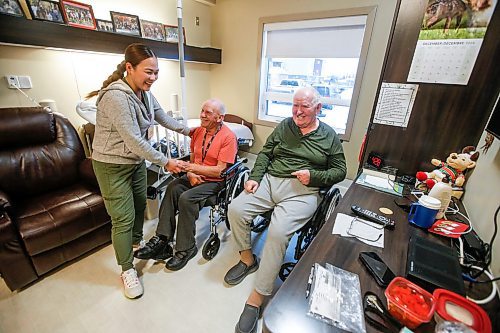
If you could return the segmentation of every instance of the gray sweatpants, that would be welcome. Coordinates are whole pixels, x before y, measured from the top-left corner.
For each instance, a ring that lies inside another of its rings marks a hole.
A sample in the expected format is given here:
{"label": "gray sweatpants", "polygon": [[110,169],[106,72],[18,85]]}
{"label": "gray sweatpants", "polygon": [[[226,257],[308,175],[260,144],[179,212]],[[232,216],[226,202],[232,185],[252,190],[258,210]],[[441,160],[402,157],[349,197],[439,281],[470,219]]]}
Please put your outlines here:
{"label": "gray sweatpants", "polygon": [[294,233],[306,224],[317,208],[320,202],[319,189],[315,187],[306,187],[295,178],[279,178],[266,174],[262,180],[255,194],[251,194],[244,191],[237,198],[233,200],[229,206],[228,216],[236,249],[240,251],[251,249],[251,222],[258,215],[273,209],[271,220],[256,280],[255,290],[262,295],[272,295],[273,286],[284,258],[289,242]]}

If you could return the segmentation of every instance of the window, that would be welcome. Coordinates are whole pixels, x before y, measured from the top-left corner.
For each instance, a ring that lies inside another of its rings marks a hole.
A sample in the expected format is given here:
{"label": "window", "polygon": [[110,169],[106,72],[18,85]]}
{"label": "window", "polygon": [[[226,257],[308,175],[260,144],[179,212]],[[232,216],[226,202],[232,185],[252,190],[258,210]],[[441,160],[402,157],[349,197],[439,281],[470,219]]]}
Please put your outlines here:
{"label": "window", "polygon": [[345,12],[336,17],[334,12],[326,13],[330,16],[301,18],[297,20],[288,20],[284,18],[261,19],[261,50],[259,96],[257,123],[274,126],[284,118],[292,115],[291,108],[294,92],[301,87],[311,86],[317,89],[321,96],[322,108],[319,119],[334,128],[343,140],[349,140],[356,107],[374,14],[370,12],[371,8],[362,8],[356,13],[346,16]]}

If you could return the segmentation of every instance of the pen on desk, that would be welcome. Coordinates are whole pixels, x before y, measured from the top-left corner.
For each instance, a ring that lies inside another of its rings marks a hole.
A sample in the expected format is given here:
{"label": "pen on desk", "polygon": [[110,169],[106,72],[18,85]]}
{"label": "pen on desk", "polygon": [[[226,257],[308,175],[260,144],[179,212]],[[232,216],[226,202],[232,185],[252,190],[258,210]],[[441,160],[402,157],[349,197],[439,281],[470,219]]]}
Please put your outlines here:
{"label": "pen on desk", "polygon": [[306,288],[306,300],[309,297],[311,289],[313,279],[314,275],[314,266],[312,266],[311,269],[308,279],[307,285]]}

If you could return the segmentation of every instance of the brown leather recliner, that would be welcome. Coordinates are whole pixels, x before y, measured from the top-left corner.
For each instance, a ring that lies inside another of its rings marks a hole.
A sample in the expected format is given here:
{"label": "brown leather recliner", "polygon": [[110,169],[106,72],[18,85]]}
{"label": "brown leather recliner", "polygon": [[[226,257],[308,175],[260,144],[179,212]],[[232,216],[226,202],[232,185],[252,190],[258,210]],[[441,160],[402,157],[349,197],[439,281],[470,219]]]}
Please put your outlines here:
{"label": "brown leather recliner", "polygon": [[104,205],[92,168],[90,159],[86,159],[78,134],[67,118],[57,113],[48,112],[41,108],[8,108],[0,109],[0,272],[10,290],[20,289],[49,271],[97,247],[110,241],[111,222]]}

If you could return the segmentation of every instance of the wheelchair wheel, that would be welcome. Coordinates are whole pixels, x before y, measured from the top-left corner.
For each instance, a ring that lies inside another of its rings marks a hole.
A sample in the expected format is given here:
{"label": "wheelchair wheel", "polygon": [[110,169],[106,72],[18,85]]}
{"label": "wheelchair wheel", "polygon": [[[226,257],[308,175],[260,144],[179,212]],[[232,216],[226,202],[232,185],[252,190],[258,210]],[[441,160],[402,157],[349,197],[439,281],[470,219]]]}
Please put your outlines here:
{"label": "wheelchair wheel", "polygon": [[219,250],[220,246],[220,240],[217,234],[212,233],[205,243],[202,250],[202,255],[204,259],[209,260],[213,259],[217,254]]}
{"label": "wheelchair wheel", "polygon": [[331,214],[338,204],[342,196],[339,189],[338,188],[334,188],[330,190],[328,194],[331,198],[327,209],[326,212],[324,220],[326,222],[329,218]]}
{"label": "wheelchair wheel", "polygon": [[295,266],[297,264],[292,262],[287,262],[282,265],[280,269],[279,276],[282,281],[285,281]]}
{"label": "wheelchair wheel", "polygon": [[236,173],[230,180],[227,186],[225,206],[225,217],[226,215],[225,222],[226,226],[230,231],[230,224],[227,217],[227,209],[232,200],[238,196],[244,189],[244,185],[246,181],[247,181],[249,177],[250,171],[247,167],[241,166]]}

